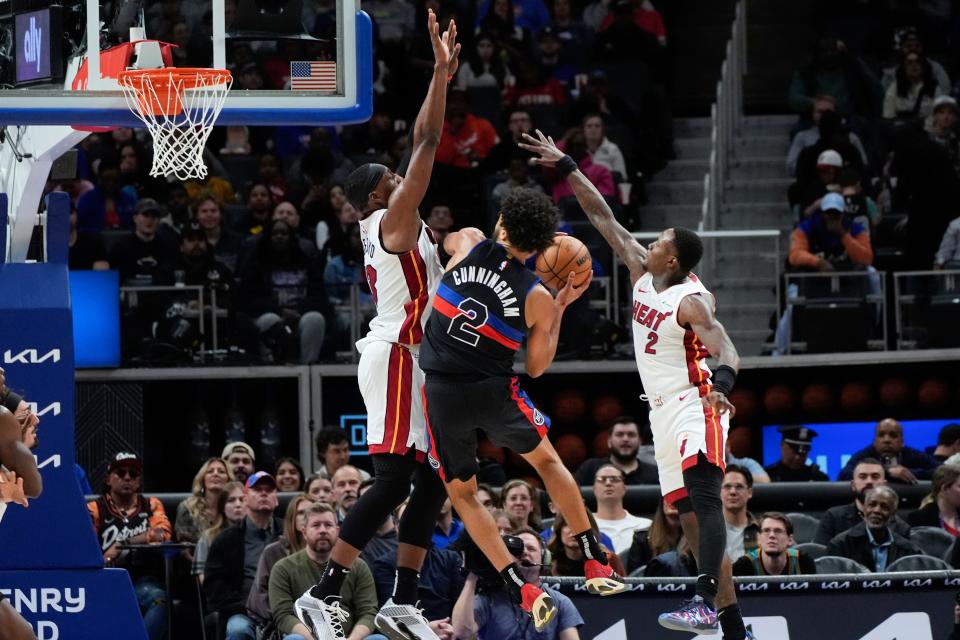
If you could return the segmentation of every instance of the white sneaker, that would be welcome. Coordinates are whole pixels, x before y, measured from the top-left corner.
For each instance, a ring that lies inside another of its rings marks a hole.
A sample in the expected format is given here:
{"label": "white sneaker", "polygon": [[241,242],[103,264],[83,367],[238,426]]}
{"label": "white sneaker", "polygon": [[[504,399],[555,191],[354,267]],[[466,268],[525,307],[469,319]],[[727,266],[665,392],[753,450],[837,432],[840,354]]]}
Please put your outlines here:
{"label": "white sneaker", "polygon": [[413,605],[403,604],[395,604],[392,599],[387,600],[379,611],[375,619],[375,627],[390,640],[440,640],[429,626],[426,618],[422,615],[422,611]]}
{"label": "white sneaker", "polygon": [[319,599],[311,594],[312,587],[295,601],[294,608],[297,616],[303,624],[310,629],[316,640],[344,640],[346,636],[343,629],[343,624],[349,617],[349,613],[341,608],[341,598],[337,596],[329,596],[324,599]]}

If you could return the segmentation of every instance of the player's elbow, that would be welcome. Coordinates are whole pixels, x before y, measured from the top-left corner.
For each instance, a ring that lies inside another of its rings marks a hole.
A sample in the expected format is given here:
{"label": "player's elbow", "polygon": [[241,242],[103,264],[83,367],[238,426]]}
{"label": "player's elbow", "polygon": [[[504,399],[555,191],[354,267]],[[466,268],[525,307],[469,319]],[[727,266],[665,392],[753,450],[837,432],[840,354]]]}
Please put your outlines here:
{"label": "player's elbow", "polygon": [[550,364],[544,364],[528,361],[526,367],[526,372],[529,377],[534,378],[538,378],[544,374],[549,365]]}
{"label": "player's elbow", "polygon": [[32,499],[37,498],[41,495],[43,487],[42,478],[39,472],[35,474],[30,474],[26,476],[23,476],[23,487],[25,496]]}

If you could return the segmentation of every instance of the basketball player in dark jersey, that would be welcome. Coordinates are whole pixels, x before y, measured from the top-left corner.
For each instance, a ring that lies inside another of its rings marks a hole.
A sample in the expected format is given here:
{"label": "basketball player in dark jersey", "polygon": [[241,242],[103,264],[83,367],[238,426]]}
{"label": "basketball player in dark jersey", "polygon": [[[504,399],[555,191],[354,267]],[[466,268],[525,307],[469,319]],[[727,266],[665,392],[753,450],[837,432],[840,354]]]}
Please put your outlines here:
{"label": "basketball player in dark jersey", "polygon": [[[1,471],[3,484],[14,485],[0,490],[4,500],[27,506],[27,497],[35,498],[39,496],[42,490],[42,481],[33,454],[23,441],[24,435],[24,426],[16,418],[14,412],[21,408],[22,398],[13,392],[7,391],[2,369],[0,369],[0,436],[0,465],[5,466],[8,472]],[[36,638],[30,626],[13,606],[0,595],[0,640],[35,640]],[[2,539],[2,528],[0,528],[0,539]],[[35,422],[30,422],[31,426],[36,426]]]}
{"label": "basketball player in dark jersey", "polygon": [[544,194],[520,187],[505,197],[492,240],[473,227],[448,235],[443,248],[451,256],[435,297],[420,353],[420,365],[425,374],[424,405],[431,442],[429,460],[446,484],[447,490],[471,537],[503,577],[513,598],[531,616],[538,631],[544,628],[556,612],[552,598],[537,585],[526,582],[500,536],[495,520],[477,499],[477,431],[482,429],[490,440],[523,456],[540,474],[553,501],[570,524],[587,559],[585,569],[589,592],[607,596],[626,589],[612,570],[591,529],[579,489],[546,437],[550,423],[520,388],[513,372],[514,354],[526,342],[526,373],[537,378],[550,366],[555,354],[563,310],[589,288],[589,281],[575,288],[571,277],[555,298],[523,264],[527,258],[553,244],[558,213]]}

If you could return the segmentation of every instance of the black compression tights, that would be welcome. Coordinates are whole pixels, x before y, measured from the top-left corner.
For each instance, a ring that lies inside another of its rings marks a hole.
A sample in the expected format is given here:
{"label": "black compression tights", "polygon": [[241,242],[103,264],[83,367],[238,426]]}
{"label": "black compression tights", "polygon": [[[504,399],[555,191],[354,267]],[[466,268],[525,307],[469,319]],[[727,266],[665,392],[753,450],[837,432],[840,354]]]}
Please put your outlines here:
{"label": "black compression tights", "polygon": [[[696,516],[699,530],[699,552],[698,565],[700,574],[708,576],[714,581],[718,579],[726,545],[726,524],[724,520],[720,495],[723,473],[717,466],[708,462],[701,453],[697,464],[683,472],[684,484],[690,497],[686,510],[692,509]],[[678,508],[682,508],[678,502]]]}
{"label": "black compression tights", "polygon": [[[439,512],[447,495],[443,483],[430,467],[416,460],[415,453],[412,449],[407,455],[375,454],[371,456],[375,475],[375,482],[356,502],[341,525],[340,538],[355,548],[362,550],[390,514],[409,494],[410,500],[399,523],[398,542],[424,548],[428,548]],[[410,494],[411,480],[415,486]]]}

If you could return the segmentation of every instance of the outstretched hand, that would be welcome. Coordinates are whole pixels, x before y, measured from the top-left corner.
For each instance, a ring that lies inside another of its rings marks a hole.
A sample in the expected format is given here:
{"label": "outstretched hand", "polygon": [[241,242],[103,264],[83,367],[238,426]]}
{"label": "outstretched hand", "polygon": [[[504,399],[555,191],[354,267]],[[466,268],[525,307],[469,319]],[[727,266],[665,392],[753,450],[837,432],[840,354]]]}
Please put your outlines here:
{"label": "outstretched hand", "polygon": [[558,293],[555,299],[555,303],[562,308],[566,307],[583,295],[584,292],[588,290],[592,281],[593,273],[591,271],[587,279],[582,285],[578,286],[574,285],[575,272],[570,272],[566,283]]}
{"label": "outstretched hand", "polygon": [[548,167],[554,167],[557,161],[561,159],[565,154],[556,145],[552,137],[544,135],[539,129],[535,131],[538,137],[537,139],[527,133],[523,133],[522,137],[525,142],[519,142],[518,146],[525,150],[540,156],[535,158],[530,158],[530,164],[536,164]]}
{"label": "outstretched hand", "polygon": [[458,68],[458,57],[461,47],[456,41],[457,30],[455,21],[451,19],[447,30],[441,34],[436,16],[431,8],[428,12],[428,28],[430,32],[431,40],[436,63],[445,67],[448,76],[454,75]]}
{"label": "outstretched hand", "polygon": [[29,503],[25,495],[23,485],[23,478],[18,478],[16,472],[0,470],[0,502],[6,503],[13,502],[27,508]]}

